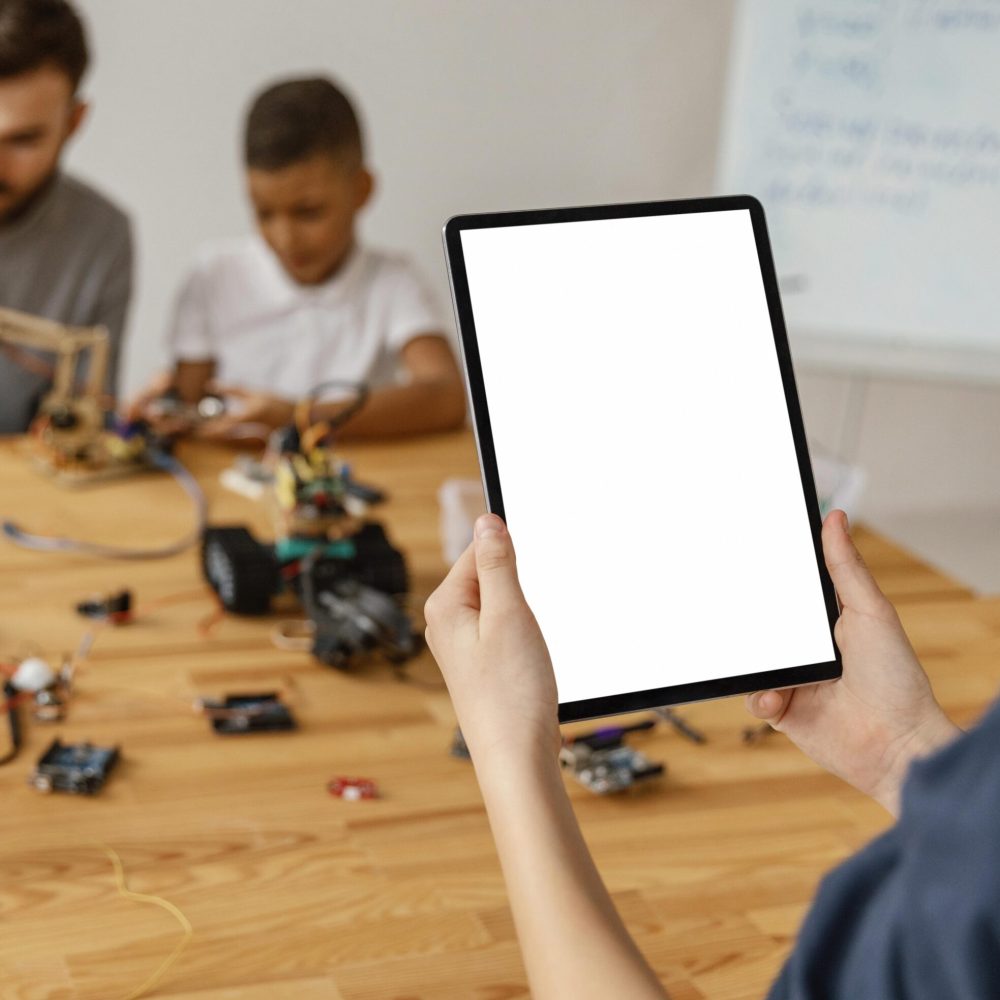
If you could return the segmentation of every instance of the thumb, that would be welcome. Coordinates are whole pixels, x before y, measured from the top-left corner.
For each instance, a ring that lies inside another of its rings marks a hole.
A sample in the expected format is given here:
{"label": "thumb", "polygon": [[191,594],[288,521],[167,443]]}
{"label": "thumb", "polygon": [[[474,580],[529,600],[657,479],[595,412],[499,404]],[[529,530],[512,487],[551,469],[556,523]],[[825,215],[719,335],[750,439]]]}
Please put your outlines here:
{"label": "thumb", "polygon": [[790,690],[765,690],[746,695],[746,707],[750,714],[763,721],[768,722],[773,726],[777,725],[783,716],[794,692]]}
{"label": "thumb", "polygon": [[494,514],[486,514],[477,519],[475,526],[475,555],[481,602],[481,612],[486,615],[498,609],[508,609],[524,603],[524,599],[517,576],[514,550],[510,535],[502,519]]}
{"label": "thumb", "polygon": [[829,513],[823,525],[822,538],[825,562],[842,604],[857,611],[872,613],[883,609],[888,602],[876,583],[849,533],[847,517],[843,511],[835,510]]}

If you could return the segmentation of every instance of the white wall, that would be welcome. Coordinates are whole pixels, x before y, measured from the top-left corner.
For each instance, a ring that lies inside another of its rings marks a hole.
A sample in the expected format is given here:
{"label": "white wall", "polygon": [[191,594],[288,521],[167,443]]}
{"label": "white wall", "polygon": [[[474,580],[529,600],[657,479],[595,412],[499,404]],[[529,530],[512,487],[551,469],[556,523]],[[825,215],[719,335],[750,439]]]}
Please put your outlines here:
{"label": "white wall", "polygon": [[[439,234],[442,221],[456,212],[688,196],[711,192],[733,7],[731,0],[368,0],[364,3],[305,0],[78,0],[91,26],[97,64],[86,90],[94,99],[93,117],[71,154],[70,166],[111,192],[133,212],[140,249],[139,283],[125,383],[134,389],[162,359],[159,346],[174,288],[192,251],[204,239],[248,231],[238,158],[239,122],[250,94],[261,84],[287,74],[323,71],[341,79],[358,97],[381,190],[362,227],[368,241],[409,251],[434,281],[448,310]],[[902,536],[961,573],[970,567],[942,540],[963,511],[1000,512],[1000,390],[954,384],[872,379],[862,394],[842,376],[799,372],[807,427],[813,439],[866,465],[870,477],[864,512],[882,528]],[[985,559],[978,543],[982,586],[1000,588],[1000,551]]]}
{"label": "white wall", "polygon": [[439,231],[448,216],[466,211],[662,198],[709,192],[730,10],[728,3],[643,0],[491,0],[366,0],[365,4],[312,0],[80,0],[92,32],[97,65],[85,88],[94,101],[92,119],[71,154],[70,165],[124,202],[136,218],[141,252],[139,291],[125,385],[134,388],[159,361],[159,345],[174,288],[190,253],[204,239],[247,231],[250,222],[243,198],[238,152],[242,116],[251,94],[263,84],[288,74],[330,72],[354,93],[367,127],[371,160],[381,186],[362,228],[371,241],[411,252],[440,289],[441,305],[451,316]]}

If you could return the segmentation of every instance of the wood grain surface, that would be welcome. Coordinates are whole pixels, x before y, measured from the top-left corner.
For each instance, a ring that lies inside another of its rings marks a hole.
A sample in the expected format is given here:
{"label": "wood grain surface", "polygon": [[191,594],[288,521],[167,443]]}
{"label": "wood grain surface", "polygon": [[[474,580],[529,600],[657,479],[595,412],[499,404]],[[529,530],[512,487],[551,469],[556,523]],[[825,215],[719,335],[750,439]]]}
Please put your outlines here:
{"label": "wood grain surface", "polygon": [[[86,626],[72,609],[86,595],[129,585],[146,611],[132,625],[100,631],[63,723],[49,727],[27,719],[24,751],[0,771],[0,996],[14,1000],[114,1000],[128,995],[162,962],[182,935],[169,913],[119,896],[104,845],[119,852],[131,890],[166,897],[184,912],[195,929],[189,947],[150,996],[180,1000],[369,1000],[507,1000],[528,995],[503,886],[472,769],[448,754],[454,718],[433,660],[424,653],[403,682],[378,662],[346,675],[317,665],[304,653],[278,651],[269,640],[274,620],[223,619],[206,638],[197,627],[213,610],[194,551],[162,561],[126,563],[24,551],[5,543],[0,550],[0,655],[58,657],[74,648]],[[707,745],[695,746],[664,727],[634,742],[669,769],[663,784],[640,794],[602,799],[569,785],[586,837],[629,927],[676,1000],[761,998],[786,954],[821,875],[888,824],[883,810],[814,766],[777,734],[746,747],[741,698],[682,708],[683,717],[709,734]],[[992,698],[1000,680],[1000,602],[974,599],[968,591],[879,537],[860,529],[857,535],[879,580],[895,601],[944,703],[960,723],[973,721]],[[190,529],[191,511],[172,481],[156,475],[71,491],[40,478],[26,463],[17,441],[0,442],[0,512],[29,530],[124,544],[168,542]],[[463,433],[420,441],[344,448],[359,479],[386,487],[392,498],[378,514],[411,561],[417,609],[443,575],[436,494],[444,478],[479,476],[471,436]],[[41,796],[25,783],[35,761],[54,736],[122,747],[122,764],[99,797]],[[269,689],[282,689],[301,723],[297,733],[223,738],[190,709],[194,696]],[[210,494],[212,523],[248,523],[270,538],[269,518],[261,505],[227,492],[217,482],[233,454],[189,445],[180,452]],[[374,778],[383,798],[347,803],[327,794],[326,781],[339,774]]]}

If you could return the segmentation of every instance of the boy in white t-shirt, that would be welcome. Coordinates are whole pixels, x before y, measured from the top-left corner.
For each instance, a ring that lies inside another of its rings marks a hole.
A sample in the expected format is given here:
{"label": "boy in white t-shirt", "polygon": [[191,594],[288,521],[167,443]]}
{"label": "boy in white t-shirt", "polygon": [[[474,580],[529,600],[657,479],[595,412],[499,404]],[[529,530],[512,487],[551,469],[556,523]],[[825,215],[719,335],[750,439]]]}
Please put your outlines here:
{"label": "boy in white t-shirt", "polygon": [[[368,384],[372,392],[365,406],[342,429],[343,436],[368,437],[437,431],[461,426],[465,417],[464,392],[460,375],[429,293],[405,258],[357,246],[354,219],[370,198],[374,180],[364,164],[362,136],[356,115],[347,98],[329,79],[291,79],[264,90],[251,105],[245,129],[245,159],[249,196],[256,216],[258,236],[209,246],[201,252],[180,291],[168,341],[175,366],[134,404],[131,415],[149,415],[149,401],[170,386],[186,403],[196,403],[209,391],[227,398],[227,413],[197,426],[199,437],[225,438],[290,424],[295,404],[319,384],[333,380]],[[344,403],[318,401],[312,409],[316,420],[335,415]]]}

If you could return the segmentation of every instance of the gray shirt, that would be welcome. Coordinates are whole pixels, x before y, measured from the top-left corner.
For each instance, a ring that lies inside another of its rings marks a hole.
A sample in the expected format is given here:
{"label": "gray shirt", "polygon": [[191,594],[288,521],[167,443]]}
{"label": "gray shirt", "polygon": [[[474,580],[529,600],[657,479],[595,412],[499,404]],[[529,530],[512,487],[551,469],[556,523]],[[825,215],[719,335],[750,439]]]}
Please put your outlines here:
{"label": "gray shirt", "polygon": [[[131,295],[133,252],[128,216],[111,202],[83,182],[60,174],[36,204],[9,225],[0,224],[0,305],[71,325],[105,325],[110,333],[108,392],[115,393],[125,317]],[[48,387],[47,380],[0,353],[0,435],[25,431]]]}

